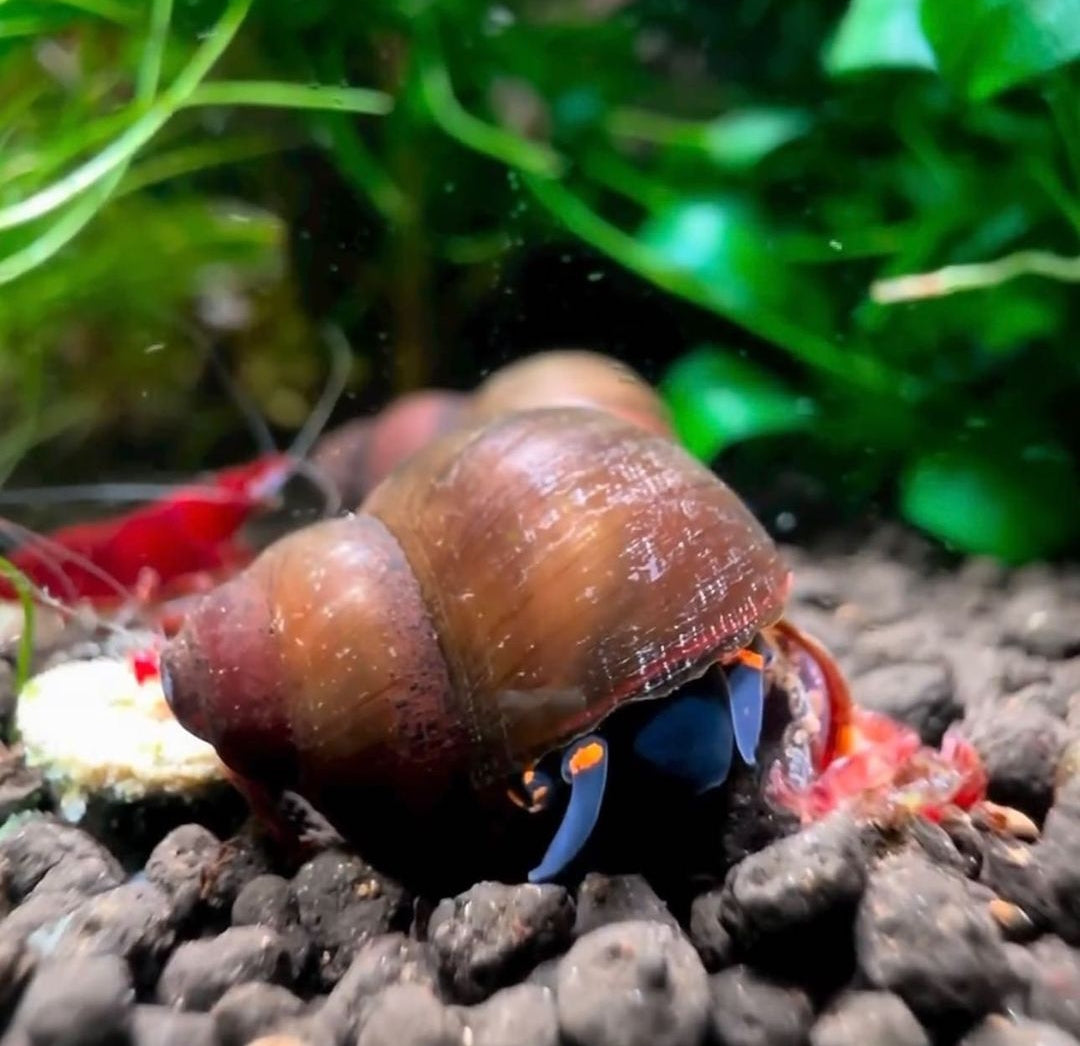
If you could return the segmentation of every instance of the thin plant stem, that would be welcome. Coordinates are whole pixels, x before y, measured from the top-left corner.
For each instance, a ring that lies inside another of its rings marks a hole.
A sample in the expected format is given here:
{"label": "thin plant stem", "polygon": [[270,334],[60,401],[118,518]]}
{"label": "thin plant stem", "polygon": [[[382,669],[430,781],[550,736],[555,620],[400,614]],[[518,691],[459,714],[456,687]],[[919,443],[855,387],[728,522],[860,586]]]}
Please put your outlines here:
{"label": "thin plant stem", "polygon": [[497,160],[523,172],[550,177],[557,176],[564,168],[564,160],[549,147],[528,140],[502,128],[489,124],[467,111],[457,99],[448,73],[444,65],[431,54],[422,54],[417,56],[420,63],[420,81],[422,96],[432,118],[442,131],[468,148]]}
{"label": "thin plant stem", "polygon": [[200,106],[251,106],[344,112],[356,114],[385,115],[393,110],[393,98],[386,93],[371,89],[299,84],[275,81],[221,81],[202,84],[176,105],[178,109]]}
{"label": "thin plant stem", "polygon": [[110,113],[86,122],[76,131],[69,132],[58,142],[51,144],[35,153],[19,153],[7,160],[0,169],[0,182],[13,182],[31,175],[38,179],[63,166],[86,149],[113,137],[131,122],[133,115],[133,107],[120,112]]}
{"label": "thin plant stem", "polygon": [[1034,275],[1065,282],[1080,282],[1080,257],[1066,258],[1049,252],[1031,250],[1017,252],[994,261],[950,266],[931,272],[904,276],[876,281],[870,288],[871,297],[878,303],[889,304],[940,297],[963,291],[989,288],[1026,275]]}
{"label": "thin plant stem", "polygon": [[100,18],[124,26],[131,26],[136,24],[138,20],[137,10],[121,3],[111,2],[111,0],[53,0],[53,2]]}
{"label": "thin plant stem", "polygon": [[16,695],[22,690],[29,678],[32,664],[35,621],[35,610],[31,586],[27,578],[6,558],[0,557],[0,575],[5,576],[17,593],[22,609],[24,622],[22,633],[20,637],[15,670],[15,691]]}
{"label": "thin plant stem", "polygon": [[135,95],[138,102],[143,105],[148,105],[152,101],[158,90],[165,46],[167,41],[172,16],[173,0],[158,0],[152,5],[146,44],[143,50],[137,74]]}
{"label": "thin plant stem", "polygon": [[901,379],[878,361],[861,354],[848,354],[837,349],[828,339],[802,329],[779,317],[762,312],[732,314],[729,310],[722,310],[706,284],[692,274],[670,266],[652,250],[598,215],[580,198],[559,182],[523,175],[522,182],[542,205],[578,238],[611,257],[619,264],[665,290],[712,312],[721,314],[756,335],[779,346],[804,363],[843,381],[877,393],[887,393]]}
{"label": "thin plant stem", "polygon": [[581,159],[581,172],[589,178],[639,205],[647,210],[658,210],[674,202],[678,196],[670,188],[651,179],[620,158],[610,153],[593,150]]}
{"label": "thin plant stem", "polygon": [[68,209],[65,213],[25,247],[6,256],[0,262],[0,285],[6,284],[41,266],[71,241],[93,220],[126,173],[126,166],[109,173],[103,181],[92,187],[91,191]]}
{"label": "thin plant stem", "polygon": [[175,112],[195,90],[229,45],[246,17],[253,0],[231,0],[219,21],[187,65],[160,97],[133,125],[93,158],[58,181],[16,204],[0,209],[0,230],[30,222],[60,207],[123,165],[165,125]]}
{"label": "thin plant stem", "polygon": [[320,123],[329,139],[328,146],[341,172],[353,187],[365,195],[389,223],[398,224],[412,220],[413,204],[363,142],[352,123],[338,114],[326,116]]}
{"label": "thin plant stem", "polygon": [[[23,249],[0,261],[0,285],[8,283],[41,265],[74,239],[97,215],[126,175],[131,157],[109,173],[63,215]],[[155,0],[151,8],[148,40],[138,71],[136,93],[137,104],[145,108],[151,103],[158,89],[165,43],[171,22],[173,0]]]}
{"label": "thin plant stem", "polygon": [[296,146],[298,142],[272,141],[262,137],[250,136],[236,138],[220,142],[202,142],[178,147],[151,157],[131,168],[116,192],[116,198],[128,196],[147,187],[169,181],[181,176],[284,152]]}
{"label": "thin plant stem", "polygon": [[1047,103],[1064,147],[1073,178],[1075,188],[1080,190],[1080,115],[1077,111],[1078,96],[1067,70],[1059,70],[1047,92]]}
{"label": "thin plant stem", "polygon": [[1052,168],[1048,162],[1040,161],[1031,164],[1031,177],[1069,222],[1076,233],[1080,236],[1080,202],[1069,191],[1058,171]]}

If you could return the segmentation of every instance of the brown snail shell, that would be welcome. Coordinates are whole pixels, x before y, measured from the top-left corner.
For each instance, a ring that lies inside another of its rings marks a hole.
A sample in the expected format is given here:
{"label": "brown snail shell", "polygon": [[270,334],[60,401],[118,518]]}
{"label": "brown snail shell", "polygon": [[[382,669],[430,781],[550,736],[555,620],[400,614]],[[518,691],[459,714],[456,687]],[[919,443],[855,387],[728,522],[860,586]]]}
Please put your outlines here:
{"label": "brown snail shell", "polygon": [[236,773],[304,796],[371,860],[431,859],[486,822],[529,821],[504,795],[508,780],[541,756],[582,735],[626,702],[661,698],[741,647],[782,615],[788,573],[767,533],[725,484],[671,440],[604,412],[577,407],[508,413],[481,427],[459,428],[424,448],[379,484],[356,515],[316,523],[279,540],[196,608],[161,659],[171,704],[180,722],[213,744]]}
{"label": "brown snail shell", "polygon": [[404,394],[373,417],[354,419],[323,437],[312,454],[312,461],[333,484],[347,506],[355,506],[392,470],[426,444],[457,427],[478,425],[510,411],[559,406],[580,406],[602,409],[652,432],[667,435],[672,433],[667,409],[653,389],[630,367],[606,355],[586,350],[540,351],[498,368],[470,394],[441,389],[428,389]]}

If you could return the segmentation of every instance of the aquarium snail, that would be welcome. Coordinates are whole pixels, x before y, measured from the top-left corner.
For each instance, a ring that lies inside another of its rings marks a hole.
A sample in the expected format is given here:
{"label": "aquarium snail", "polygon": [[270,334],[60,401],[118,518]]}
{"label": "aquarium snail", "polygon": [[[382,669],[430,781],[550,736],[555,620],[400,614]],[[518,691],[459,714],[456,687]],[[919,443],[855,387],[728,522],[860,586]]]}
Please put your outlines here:
{"label": "aquarium snail", "polygon": [[611,357],[590,350],[564,349],[535,352],[496,369],[471,394],[445,389],[422,389],[403,394],[375,415],[346,422],[322,438],[312,452],[312,463],[338,490],[344,504],[357,505],[394,467],[432,440],[456,427],[478,424],[510,411],[557,406],[585,406],[605,410],[653,432],[668,435],[672,432],[666,406],[649,385],[629,366]]}
{"label": "aquarium snail", "polygon": [[[782,620],[790,578],[773,542],[731,489],[673,441],[605,411],[567,407],[511,412],[481,425],[461,427],[425,446],[380,483],[355,514],[311,524],[272,543],[252,564],[198,602],[161,656],[162,684],[179,723],[211,743],[232,771],[264,792],[301,794],[372,862],[439,862],[475,824],[521,827],[529,812],[553,812],[562,820],[545,853],[532,857],[530,879],[557,878],[583,849],[600,814],[609,768],[630,757],[646,760],[699,793],[723,784],[735,757],[752,764],[759,744],[767,673],[786,673],[806,681],[805,760],[820,767],[844,723],[847,690],[827,654]],[[634,723],[625,747],[616,726],[632,707]]]}

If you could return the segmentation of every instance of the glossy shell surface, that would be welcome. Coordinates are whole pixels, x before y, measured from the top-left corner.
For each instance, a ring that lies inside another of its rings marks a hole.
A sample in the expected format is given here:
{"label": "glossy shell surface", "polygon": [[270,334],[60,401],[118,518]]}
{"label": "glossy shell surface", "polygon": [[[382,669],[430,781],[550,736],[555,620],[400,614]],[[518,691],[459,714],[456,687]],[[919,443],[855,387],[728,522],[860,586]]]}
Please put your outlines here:
{"label": "glossy shell surface", "polygon": [[464,430],[431,446],[377,488],[362,507],[394,534],[412,567],[444,654],[458,717],[472,735],[475,773],[503,776],[592,728],[622,702],[665,695],[739,647],[782,614],[787,572],[772,540],[731,490],[674,443],[595,410],[560,408],[512,414],[478,430]]}

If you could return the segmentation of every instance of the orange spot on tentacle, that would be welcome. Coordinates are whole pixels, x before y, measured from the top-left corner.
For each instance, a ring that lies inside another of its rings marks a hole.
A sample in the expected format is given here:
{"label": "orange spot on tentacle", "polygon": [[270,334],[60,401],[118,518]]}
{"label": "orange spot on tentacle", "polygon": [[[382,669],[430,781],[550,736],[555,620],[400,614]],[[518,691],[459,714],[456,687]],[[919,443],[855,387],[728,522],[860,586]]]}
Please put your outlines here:
{"label": "orange spot on tentacle", "polygon": [[743,648],[737,652],[733,660],[738,662],[756,671],[764,671],[765,659],[763,655],[749,648]]}
{"label": "orange spot on tentacle", "polygon": [[600,764],[605,756],[605,751],[602,745],[594,741],[583,746],[572,755],[568,765],[572,776],[590,769]]}

